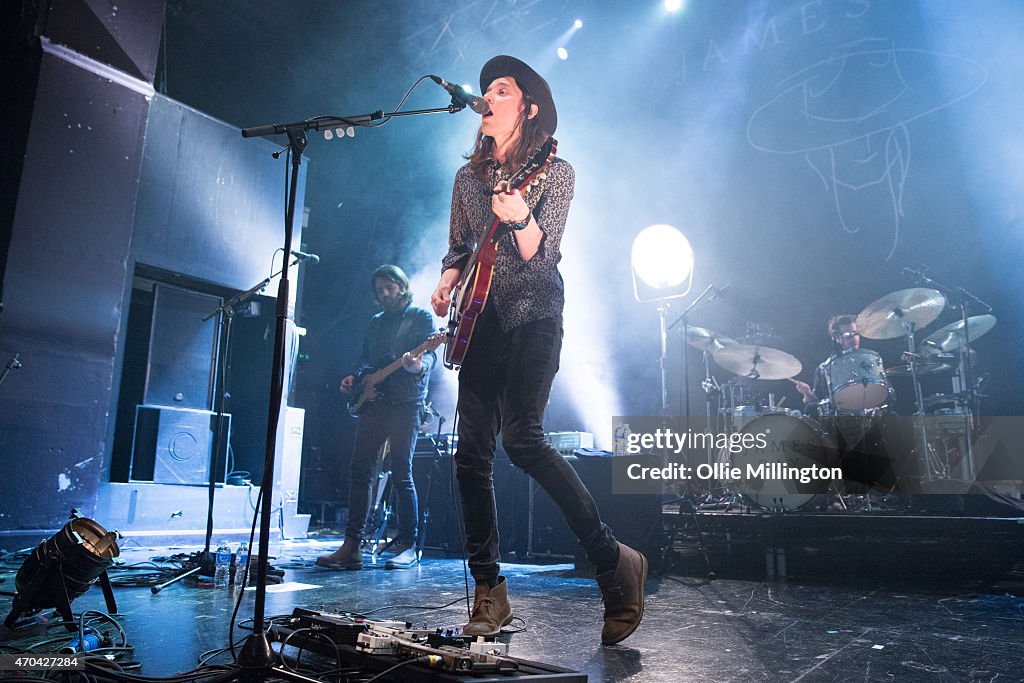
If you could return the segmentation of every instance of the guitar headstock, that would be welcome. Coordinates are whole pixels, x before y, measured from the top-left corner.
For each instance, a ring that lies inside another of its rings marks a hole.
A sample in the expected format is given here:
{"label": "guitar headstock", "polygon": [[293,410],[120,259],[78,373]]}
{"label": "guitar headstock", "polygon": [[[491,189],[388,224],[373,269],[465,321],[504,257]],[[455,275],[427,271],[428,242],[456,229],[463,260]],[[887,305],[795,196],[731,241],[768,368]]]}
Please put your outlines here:
{"label": "guitar headstock", "polygon": [[527,184],[538,174],[551,163],[555,156],[557,149],[557,140],[552,137],[548,137],[544,143],[528,160],[524,166],[515,173],[508,181],[508,185],[512,187],[520,188]]}
{"label": "guitar headstock", "polygon": [[428,337],[420,346],[421,352],[428,352],[436,349],[448,339],[448,330],[439,330]]}

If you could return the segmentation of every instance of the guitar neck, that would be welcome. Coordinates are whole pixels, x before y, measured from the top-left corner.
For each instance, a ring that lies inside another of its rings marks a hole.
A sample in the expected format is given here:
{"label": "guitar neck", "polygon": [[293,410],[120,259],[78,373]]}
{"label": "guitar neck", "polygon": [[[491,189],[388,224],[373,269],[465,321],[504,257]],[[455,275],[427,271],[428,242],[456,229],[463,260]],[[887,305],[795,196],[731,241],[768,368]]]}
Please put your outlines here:
{"label": "guitar neck", "polygon": [[[370,375],[374,383],[378,383],[393,373],[402,366],[402,358],[401,356],[379,370],[377,370]],[[443,339],[443,335],[433,335],[427,340],[408,352],[411,356],[415,357],[419,356],[428,350],[432,350],[438,346]]]}
{"label": "guitar neck", "polygon": [[[557,147],[557,141],[551,137],[540,149],[537,156],[541,158],[534,164],[529,163],[508,181],[517,190],[521,190],[528,185],[545,169],[549,166],[556,153]],[[457,287],[461,289],[476,266],[485,250],[496,242],[495,234],[500,221],[496,215],[463,268]],[[528,170],[533,165],[532,170]]]}

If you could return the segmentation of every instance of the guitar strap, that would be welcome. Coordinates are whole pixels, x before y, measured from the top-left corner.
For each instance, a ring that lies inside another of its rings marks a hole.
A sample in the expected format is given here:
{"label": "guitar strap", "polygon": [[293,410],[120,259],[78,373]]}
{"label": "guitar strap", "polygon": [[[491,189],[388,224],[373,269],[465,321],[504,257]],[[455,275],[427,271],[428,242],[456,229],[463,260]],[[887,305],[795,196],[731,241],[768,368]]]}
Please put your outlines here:
{"label": "guitar strap", "polygon": [[398,340],[404,338],[409,332],[413,322],[408,313],[412,307],[410,304],[403,312],[403,317],[391,341],[390,350],[390,357],[397,358],[410,349],[406,349],[401,351],[397,348]]}

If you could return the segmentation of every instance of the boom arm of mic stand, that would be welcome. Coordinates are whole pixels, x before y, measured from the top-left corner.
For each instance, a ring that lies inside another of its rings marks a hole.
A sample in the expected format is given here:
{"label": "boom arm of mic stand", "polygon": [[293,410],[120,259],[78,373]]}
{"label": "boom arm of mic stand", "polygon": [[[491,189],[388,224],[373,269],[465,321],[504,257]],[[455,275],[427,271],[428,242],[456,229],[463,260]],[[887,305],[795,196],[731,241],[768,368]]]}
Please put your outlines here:
{"label": "boom arm of mic stand", "polygon": [[906,269],[914,278],[922,283],[927,284],[938,290],[947,296],[947,298],[959,299],[964,301],[969,300],[973,301],[986,310],[986,312],[991,313],[993,309],[989,304],[963,288],[958,286],[952,286],[946,285],[926,275],[918,270],[910,269]]}
{"label": "boom arm of mic stand", "polygon": [[705,297],[713,287],[713,284],[709,284],[705,289],[682,313],[679,317],[668,326],[667,330],[671,330],[692,312],[696,308],[706,302]]}
{"label": "boom arm of mic stand", "polygon": [[381,109],[371,113],[345,117],[341,116],[323,116],[297,122],[260,125],[241,129],[242,137],[262,137],[287,133],[291,131],[302,131],[311,130],[320,131],[329,130],[345,126],[366,126],[376,121],[385,121],[393,117],[399,117],[423,114],[442,113],[453,114],[465,109],[466,105],[453,99],[452,103],[446,107],[384,113]]}

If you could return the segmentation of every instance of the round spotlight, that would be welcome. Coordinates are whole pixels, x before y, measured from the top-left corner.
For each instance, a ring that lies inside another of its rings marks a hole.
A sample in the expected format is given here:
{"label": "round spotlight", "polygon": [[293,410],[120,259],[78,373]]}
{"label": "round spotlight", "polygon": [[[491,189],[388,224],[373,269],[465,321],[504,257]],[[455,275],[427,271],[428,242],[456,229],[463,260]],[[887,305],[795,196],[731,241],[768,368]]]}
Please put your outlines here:
{"label": "round spotlight", "polygon": [[683,1],[681,0],[664,0],[664,6],[667,12],[676,12],[682,9]]}
{"label": "round spotlight", "polygon": [[582,20],[578,19],[574,21],[574,28],[579,29],[583,28],[583,24]]}
{"label": "round spotlight", "polygon": [[556,51],[557,56],[563,61],[568,59],[568,54],[567,50],[563,47],[559,47]]}
{"label": "round spotlight", "polygon": [[69,630],[75,629],[70,603],[82,595],[101,578],[106,582],[104,591],[109,611],[116,612],[116,604],[109,590],[109,581],[105,572],[120,552],[116,542],[120,534],[116,531],[108,532],[101,525],[73,510],[72,519],[55,535],[38,545],[26,559],[15,577],[16,594],[10,612],[3,623],[11,629],[20,616],[28,612],[53,607],[61,614]]}
{"label": "round spotlight", "polygon": [[688,240],[677,228],[663,224],[656,224],[646,228],[639,233],[633,243],[631,255],[632,268],[638,278],[649,287],[659,290],[665,290],[678,287],[684,283],[690,275],[694,264],[694,253]]}

